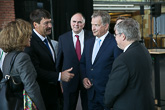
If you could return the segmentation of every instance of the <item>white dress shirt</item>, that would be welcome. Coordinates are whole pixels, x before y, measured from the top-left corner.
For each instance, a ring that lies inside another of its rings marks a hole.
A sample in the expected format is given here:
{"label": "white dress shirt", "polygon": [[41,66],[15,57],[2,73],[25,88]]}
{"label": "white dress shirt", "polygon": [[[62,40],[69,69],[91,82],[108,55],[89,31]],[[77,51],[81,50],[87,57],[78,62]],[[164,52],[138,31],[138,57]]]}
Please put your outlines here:
{"label": "white dress shirt", "polygon": [[[48,37],[44,37],[38,33],[34,28],[33,30],[43,42],[44,42],[44,40]],[[50,48],[52,55],[54,61],[55,61],[55,57],[53,56],[55,56],[54,53],[54,52],[49,42],[48,43],[48,44]]]}
{"label": "white dress shirt", "polygon": [[[108,30],[107,33],[100,37],[98,37],[96,35],[94,46],[93,50],[95,50],[97,42],[97,39],[99,38],[101,40],[100,44],[100,48],[105,38],[109,32]],[[94,60],[92,63],[93,65]],[[92,55],[93,57],[93,52]],[[98,54],[98,53],[97,52],[97,54]],[[97,55],[96,54],[96,56],[97,56]],[[96,57],[95,56],[95,58],[96,58]]]}
{"label": "white dress shirt", "polygon": [[78,35],[79,37],[81,48],[81,55],[82,55],[84,47],[84,30],[82,30],[79,34],[75,34],[72,30],[72,36],[75,49],[76,47],[76,43],[77,39],[75,35]]}

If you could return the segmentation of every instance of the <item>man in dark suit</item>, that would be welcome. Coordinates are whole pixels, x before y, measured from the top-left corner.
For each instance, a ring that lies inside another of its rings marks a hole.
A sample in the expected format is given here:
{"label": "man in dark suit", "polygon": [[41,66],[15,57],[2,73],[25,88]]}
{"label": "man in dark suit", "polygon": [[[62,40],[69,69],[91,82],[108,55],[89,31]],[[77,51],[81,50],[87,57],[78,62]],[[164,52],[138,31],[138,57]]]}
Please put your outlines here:
{"label": "man in dark suit", "polygon": [[49,35],[51,34],[51,30],[52,26],[51,21],[51,17],[49,12],[43,9],[36,9],[30,14],[30,18],[33,28],[32,36],[31,41],[30,47],[26,48],[25,47],[25,52],[27,52],[30,56],[33,64],[37,72],[37,81],[40,87],[42,96],[44,100],[45,105],[47,110],[57,110],[58,104],[57,105],[58,96],[60,96],[61,92],[60,85],[59,81],[62,80],[67,82],[68,81],[72,78],[73,78],[74,74],[68,73],[73,69],[71,68],[69,69],[64,71],[59,74],[56,70],[55,63],[56,61],[55,52],[51,42],[48,36]]}
{"label": "man in dark suit", "polygon": [[[75,74],[74,78],[69,81],[71,82],[62,82],[63,91],[64,101],[64,110],[75,110],[78,100],[79,93],[80,93],[82,109],[84,110],[88,110],[87,95],[86,89],[83,86],[80,75],[80,66],[79,68],[81,55],[83,53],[84,43],[86,40],[93,36],[91,31],[83,30],[83,29],[85,25],[85,19],[81,13],[75,13],[71,18],[70,24],[72,29],[73,30],[66,33],[65,33],[59,37],[59,48],[57,60],[57,67],[58,71],[62,71],[67,69],[73,67],[73,69],[71,72]],[[80,41],[80,50],[78,54],[76,50],[77,48],[77,42]],[[78,38],[76,37],[77,35],[78,37]]]}
{"label": "man in dark suit", "polygon": [[154,101],[151,84],[152,70],[152,62],[151,57],[147,49],[143,45],[138,42],[140,39],[140,31],[138,22],[134,20],[131,18],[124,20],[116,25],[115,28],[115,35],[118,46],[125,51],[113,62],[112,72],[110,73],[108,82],[106,86],[105,95],[105,105],[109,108],[113,108],[113,110],[154,110]]}
{"label": "man in dark suit", "polygon": [[114,36],[108,31],[110,22],[110,15],[106,12],[102,11],[98,11],[98,12],[93,13],[92,18],[92,22],[91,20],[93,35],[97,37],[94,37],[85,42],[85,45],[83,54],[80,62],[81,74],[83,81],[84,87],[87,89],[88,93],[88,102],[89,110],[107,110],[105,106],[103,101],[105,88],[106,84],[108,80],[108,76],[111,70],[112,64],[115,58],[122,52],[117,46]]}

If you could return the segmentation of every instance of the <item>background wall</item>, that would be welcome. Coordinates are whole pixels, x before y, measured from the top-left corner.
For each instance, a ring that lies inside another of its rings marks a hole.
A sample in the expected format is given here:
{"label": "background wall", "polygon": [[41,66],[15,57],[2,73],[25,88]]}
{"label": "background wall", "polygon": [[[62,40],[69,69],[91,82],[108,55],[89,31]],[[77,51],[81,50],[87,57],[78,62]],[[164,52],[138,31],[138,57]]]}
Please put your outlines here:
{"label": "background wall", "polygon": [[3,25],[11,21],[15,20],[15,15],[14,4],[14,0],[0,0],[0,31],[2,29]]}

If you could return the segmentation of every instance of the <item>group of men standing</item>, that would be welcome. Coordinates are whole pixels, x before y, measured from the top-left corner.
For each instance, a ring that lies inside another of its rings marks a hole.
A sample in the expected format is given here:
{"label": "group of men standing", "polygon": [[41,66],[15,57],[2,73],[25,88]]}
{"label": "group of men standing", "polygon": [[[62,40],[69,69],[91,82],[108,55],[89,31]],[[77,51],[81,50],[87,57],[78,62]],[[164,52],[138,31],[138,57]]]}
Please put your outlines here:
{"label": "group of men standing", "polygon": [[41,93],[47,110],[57,110],[62,108],[59,105],[59,96],[63,95],[63,104],[62,106],[63,110],[75,110],[78,101],[79,93],[81,100],[81,105],[83,110],[109,110],[113,107],[113,110],[154,110],[154,102],[151,85],[151,58],[146,48],[137,41],[140,39],[140,30],[137,21],[129,18],[115,25],[115,36],[108,31],[110,26],[110,15],[106,12],[102,11],[94,12],[91,18],[92,32],[83,29],[85,25],[85,17],[80,13],[74,14],[71,18],[70,23],[72,30],[59,36],[58,45],[58,52],[54,50],[53,46],[49,37],[48,37],[51,33],[52,24],[51,23],[52,20],[49,12],[43,9],[37,9],[30,14],[30,18],[33,28],[31,43],[30,47],[25,48],[25,52],[28,53],[37,72],[37,81],[40,87]]}

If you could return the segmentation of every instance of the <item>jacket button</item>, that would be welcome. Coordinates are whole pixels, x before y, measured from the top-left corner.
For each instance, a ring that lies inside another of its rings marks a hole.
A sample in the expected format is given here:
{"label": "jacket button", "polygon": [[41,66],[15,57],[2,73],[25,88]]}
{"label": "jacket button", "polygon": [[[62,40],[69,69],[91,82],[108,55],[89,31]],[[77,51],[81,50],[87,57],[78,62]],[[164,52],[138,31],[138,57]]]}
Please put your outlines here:
{"label": "jacket button", "polygon": [[91,71],[93,71],[93,68],[91,68]]}

